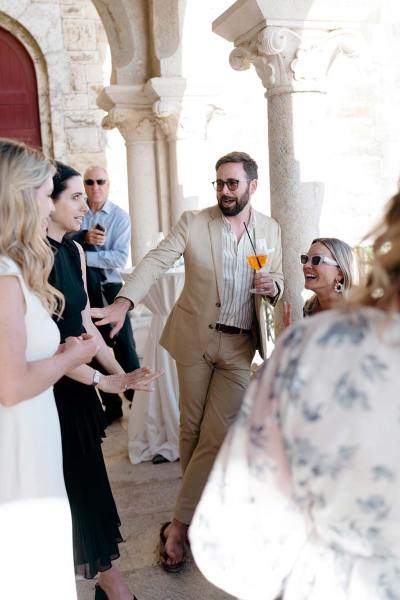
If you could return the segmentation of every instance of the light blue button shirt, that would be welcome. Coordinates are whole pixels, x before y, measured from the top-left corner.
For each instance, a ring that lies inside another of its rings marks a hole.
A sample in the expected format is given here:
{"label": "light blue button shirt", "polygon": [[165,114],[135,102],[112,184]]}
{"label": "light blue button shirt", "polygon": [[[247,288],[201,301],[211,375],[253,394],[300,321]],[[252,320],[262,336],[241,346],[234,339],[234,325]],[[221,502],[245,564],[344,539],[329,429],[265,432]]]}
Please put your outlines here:
{"label": "light blue button shirt", "polygon": [[104,268],[106,278],[104,283],[120,283],[122,280],[119,270],[125,268],[129,253],[129,247],[131,236],[131,225],[129,215],[121,208],[112,202],[107,200],[101,209],[95,213],[90,210],[84,215],[81,228],[83,230],[87,230],[93,228],[98,222],[106,229],[106,243],[102,246],[97,246],[95,251],[86,251],[86,260],[88,267]]}

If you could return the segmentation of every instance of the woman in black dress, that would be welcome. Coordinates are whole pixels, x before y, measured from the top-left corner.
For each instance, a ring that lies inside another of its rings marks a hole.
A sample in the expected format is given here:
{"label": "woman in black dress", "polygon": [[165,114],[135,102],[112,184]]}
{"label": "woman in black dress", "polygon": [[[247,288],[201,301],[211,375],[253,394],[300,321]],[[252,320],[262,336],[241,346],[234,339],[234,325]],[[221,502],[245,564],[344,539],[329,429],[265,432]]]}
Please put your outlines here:
{"label": "woman in black dress", "polygon": [[112,375],[106,376],[97,371],[95,362],[79,367],[58,381],[53,388],[61,425],[64,477],[72,514],[73,528],[74,559],[76,572],[86,578],[92,578],[100,571],[99,583],[96,587],[96,600],[133,600],[123,576],[111,562],[119,557],[118,543],[123,541],[119,530],[120,522],[108,479],[101,448],[105,424],[104,415],[95,387],[107,392],[119,393],[127,389],[149,389],[150,382],[160,374],[152,374],[148,369],[139,369],[126,375],[115,359],[91,320],[86,291],[85,261],[82,248],[75,242],[64,237],[66,233],[79,230],[83,215],[87,210],[82,179],[78,171],[57,162],[58,170],[53,179],[54,189],[52,196],[55,207],[48,229],[48,239],[54,251],[54,264],[50,277],[51,284],[65,295],[65,307],[62,318],[56,321],[63,341],[68,336],[80,336],[85,331],[97,337],[99,348],[95,358],[103,369]]}

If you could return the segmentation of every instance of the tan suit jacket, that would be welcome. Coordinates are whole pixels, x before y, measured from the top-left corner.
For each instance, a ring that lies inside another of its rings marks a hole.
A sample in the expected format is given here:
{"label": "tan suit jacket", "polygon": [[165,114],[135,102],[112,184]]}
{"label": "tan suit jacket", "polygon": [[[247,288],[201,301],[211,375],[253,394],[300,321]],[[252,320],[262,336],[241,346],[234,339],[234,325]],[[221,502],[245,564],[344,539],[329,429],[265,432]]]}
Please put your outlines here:
{"label": "tan suit jacket", "polygon": [[[223,262],[222,245],[223,223],[218,205],[199,211],[186,211],[165,239],[145,256],[127,280],[119,295],[130,299],[135,305],[139,303],[162,273],[174,265],[175,261],[183,254],[185,262],[185,281],[183,289],[169,316],[159,343],[167,349],[173,358],[183,365],[194,365],[206,351],[210,337],[219,318],[223,286]],[[278,283],[281,297],[283,290],[282,255],[280,227],[275,220],[253,210],[255,217],[256,238],[266,238],[268,247],[276,249],[272,255],[270,272],[273,279]],[[259,343],[258,329],[256,321],[253,327],[255,349]],[[261,308],[260,297],[255,296],[256,314]]]}

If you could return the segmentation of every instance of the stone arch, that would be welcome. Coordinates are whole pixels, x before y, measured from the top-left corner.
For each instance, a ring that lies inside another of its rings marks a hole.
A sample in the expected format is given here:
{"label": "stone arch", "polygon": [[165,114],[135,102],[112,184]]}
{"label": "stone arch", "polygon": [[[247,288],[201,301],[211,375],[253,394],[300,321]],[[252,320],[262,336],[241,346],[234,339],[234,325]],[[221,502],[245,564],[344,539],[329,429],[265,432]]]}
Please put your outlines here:
{"label": "stone arch", "polygon": [[182,33],[185,21],[186,6],[189,0],[153,0],[152,5],[151,19],[152,33],[152,45],[159,71],[153,76],[176,77],[182,77]]}
{"label": "stone arch", "polygon": [[102,22],[107,35],[110,46],[112,58],[112,73],[111,84],[124,85],[135,85],[142,84],[154,77],[181,77],[181,36],[187,0],[154,0],[147,2],[140,0],[92,0]]}
{"label": "stone arch", "polygon": [[151,61],[148,36],[148,13],[145,2],[138,0],[92,0],[104,27],[110,46],[112,61],[112,69],[111,84],[124,85],[144,84],[151,75]]}
{"label": "stone arch", "polygon": [[47,157],[54,158],[54,144],[51,117],[51,111],[49,89],[49,77],[47,65],[45,57],[37,41],[25,26],[15,19],[1,11],[0,14],[0,26],[7,30],[11,34],[25,47],[33,62],[36,74],[38,90],[38,97],[40,120],[40,125],[43,151]]}

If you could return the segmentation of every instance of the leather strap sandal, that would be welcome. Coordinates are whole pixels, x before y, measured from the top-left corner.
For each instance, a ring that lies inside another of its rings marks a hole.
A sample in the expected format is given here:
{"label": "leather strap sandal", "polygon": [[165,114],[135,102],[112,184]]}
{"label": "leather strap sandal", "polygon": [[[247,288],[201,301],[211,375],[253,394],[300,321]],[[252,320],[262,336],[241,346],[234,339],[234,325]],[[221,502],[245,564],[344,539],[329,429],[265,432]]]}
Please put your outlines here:
{"label": "leather strap sandal", "polygon": [[173,564],[167,562],[170,557],[166,551],[165,546],[167,539],[165,535],[165,531],[171,523],[170,521],[163,524],[160,530],[160,547],[159,552],[160,562],[164,570],[169,573],[178,573],[182,571],[185,566],[186,560],[186,551],[184,543],[183,545],[183,554],[182,559],[180,562]]}

